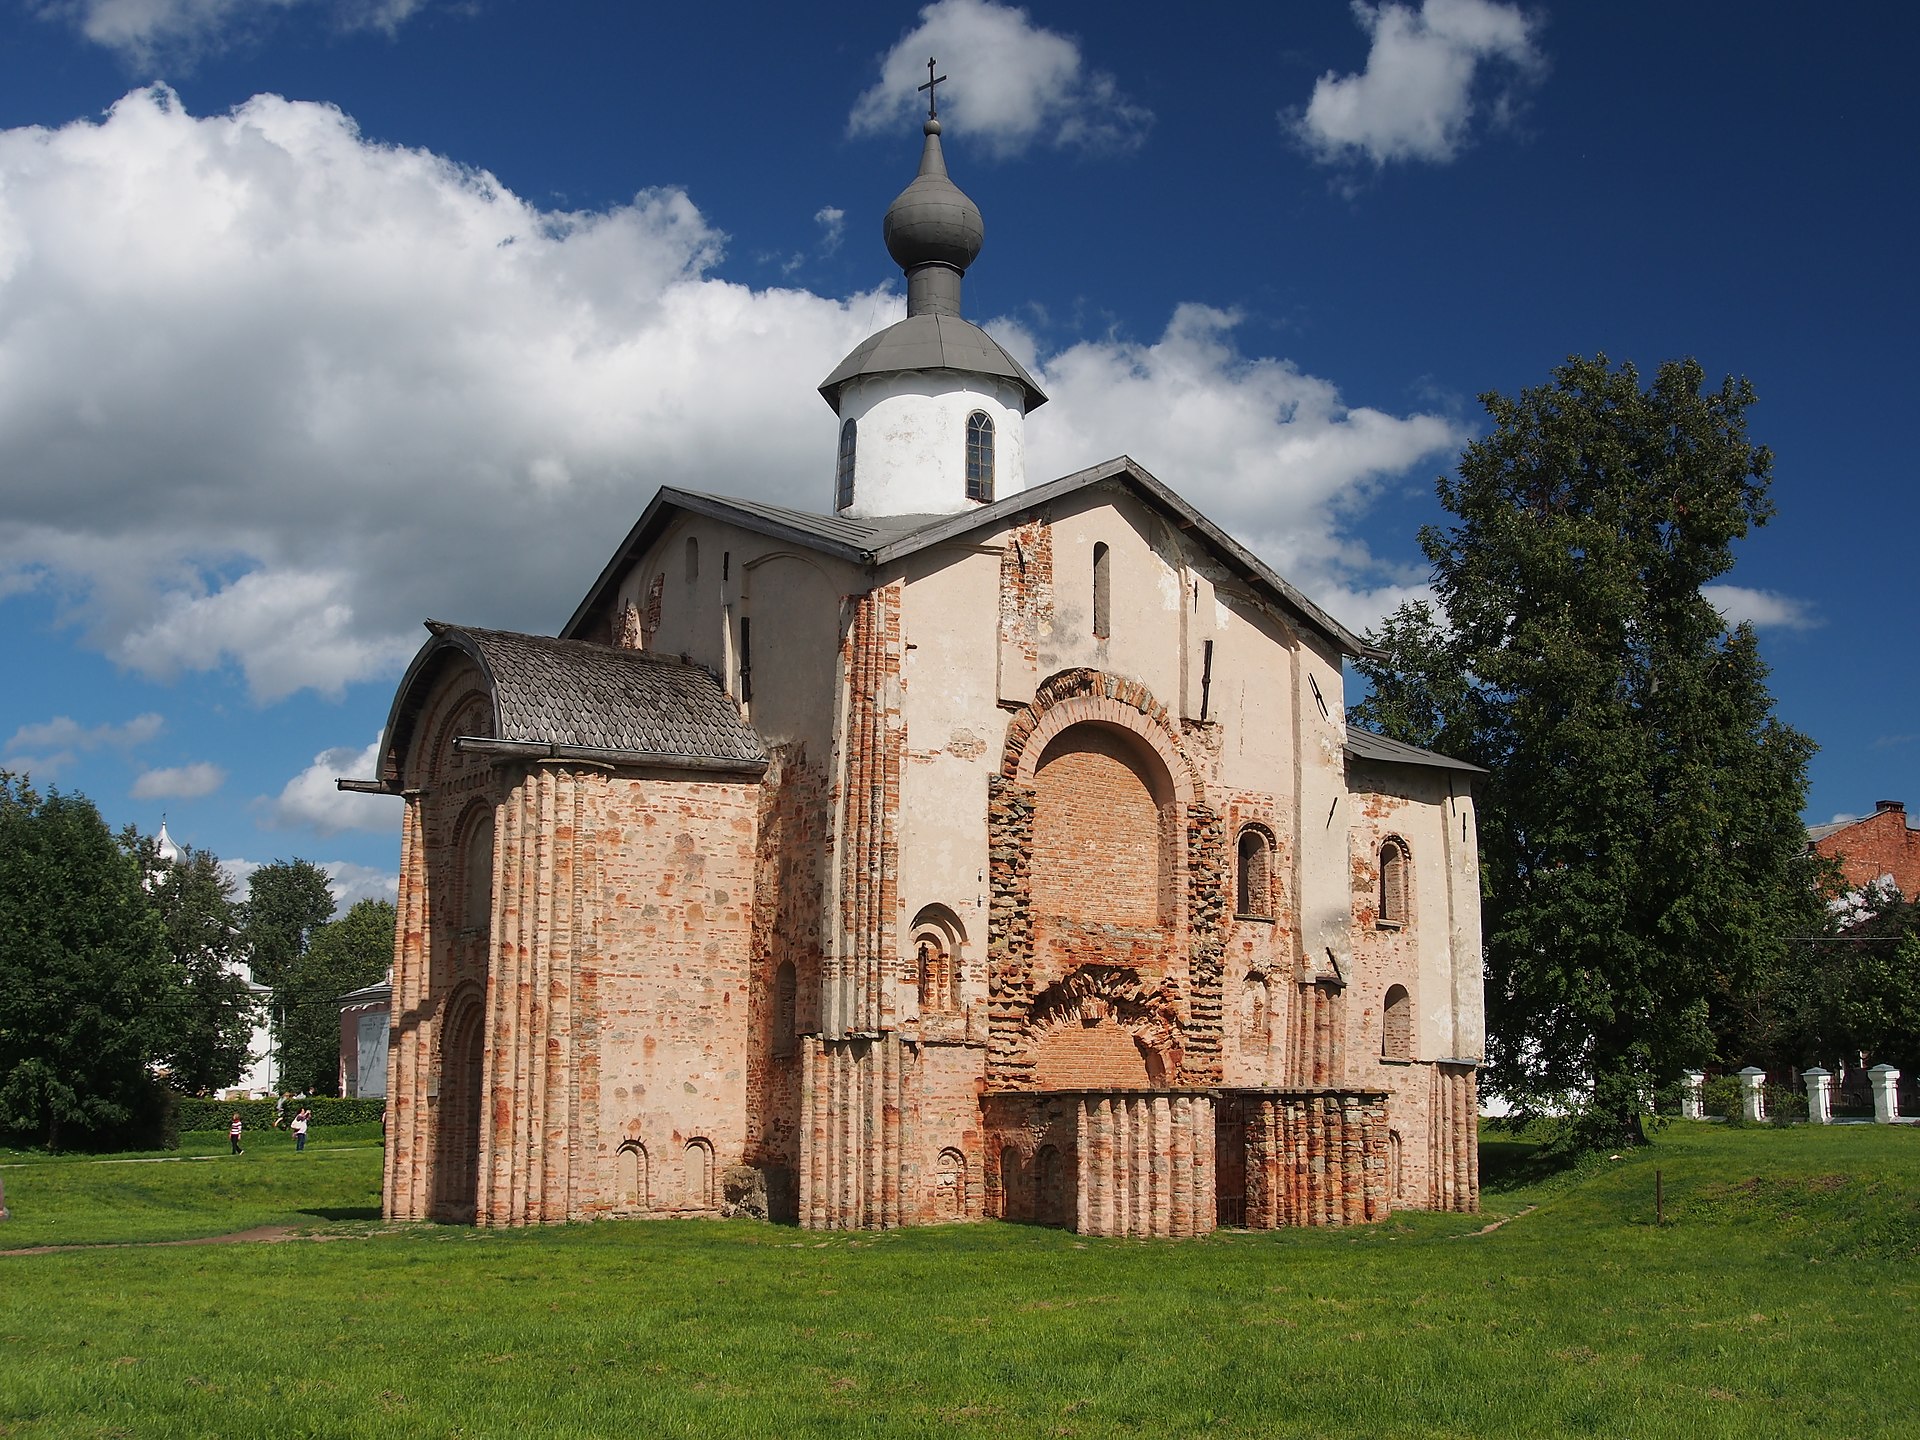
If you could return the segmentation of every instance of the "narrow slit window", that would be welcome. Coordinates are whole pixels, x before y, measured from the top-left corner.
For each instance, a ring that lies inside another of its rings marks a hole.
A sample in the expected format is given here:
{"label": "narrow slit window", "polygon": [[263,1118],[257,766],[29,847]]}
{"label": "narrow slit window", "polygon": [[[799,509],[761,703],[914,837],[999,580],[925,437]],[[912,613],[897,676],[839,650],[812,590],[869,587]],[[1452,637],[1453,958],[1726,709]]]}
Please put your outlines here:
{"label": "narrow slit window", "polygon": [[738,653],[739,697],[742,703],[750,703],[752,699],[752,662],[750,618],[742,616],[739,623],[739,649]]}
{"label": "narrow slit window", "polygon": [[775,1057],[786,1057],[795,1054],[797,1032],[797,979],[795,967],[791,961],[783,961],[776,969],[775,1008],[773,1035],[773,1053]]}
{"label": "narrow slit window", "polygon": [[1096,639],[1110,638],[1111,633],[1111,564],[1109,547],[1104,543],[1096,543],[1093,552],[1092,577],[1092,631]]}
{"label": "narrow slit window", "polygon": [[697,537],[688,536],[685,543],[685,580],[689,585],[698,580],[699,568],[699,547]]}
{"label": "narrow slit window", "polygon": [[845,509],[853,503],[855,478],[856,422],[850,419],[845,421],[841,429],[836,468],[836,509]]}
{"label": "narrow slit window", "polygon": [[976,411],[969,416],[967,432],[966,473],[966,499],[990,503],[994,498],[995,436],[993,419],[984,412]]}

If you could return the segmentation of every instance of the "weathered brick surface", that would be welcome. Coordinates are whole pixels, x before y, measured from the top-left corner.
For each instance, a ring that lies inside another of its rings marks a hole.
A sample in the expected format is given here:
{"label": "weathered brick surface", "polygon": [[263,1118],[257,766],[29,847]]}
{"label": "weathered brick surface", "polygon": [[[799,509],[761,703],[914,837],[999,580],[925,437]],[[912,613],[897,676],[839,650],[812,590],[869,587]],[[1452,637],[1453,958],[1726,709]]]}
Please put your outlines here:
{"label": "weathered brick surface", "polygon": [[[1342,776],[1337,707],[1314,718],[1339,669],[1289,625],[1248,624],[1182,572],[1183,541],[1144,548],[1115,535],[1126,584],[1145,587],[1117,608],[1112,646],[1064,633],[1084,621],[1085,558],[1109,521],[1087,506],[1070,518],[1074,577],[1054,575],[1055,525],[1030,515],[988,543],[916,559],[917,572],[819,581],[804,645],[764,648],[781,612],[775,573],[822,575],[791,556],[746,555],[744,531],[702,539],[690,517],[641,558],[599,628],[628,644],[721,645],[715,669],[744,698],[737,610],[705,610],[710,567],[769,580],[752,598],[763,694],[745,705],[773,758],[758,782],[464,754],[452,738],[486,733],[485,677],[453,669],[431,680],[408,758],[390,1076],[389,1213],[517,1224],[611,1215],[721,1213],[729,1191],[812,1228],[884,1227],[999,1216],[1107,1235],[1186,1235],[1227,1224],[1347,1224],[1378,1218],[1394,1205],[1475,1205],[1473,1034],[1454,1023],[1477,982],[1477,912],[1457,911],[1444,842],[1470,846],[1470,816],[1449,793]],[[1192,654],[1217,635],[1206,716],[1175,717],[1144,682],[1113,667],[1141,661],[1167,694],[1193,679],[1155,654]],[[1396,927],[1375,915],[1377,843],[1385,832],[1406,836],[1413,911]],[[1381,1056],[1382,998],[1397,983],[1413,997],[1413,1057]],[[1239,906],[1239,840],[1250,825],[1266,838],[1265,893]],[[672,586],[663,629],[661,575],[677,576],[700,538],[702,585]]]}
{"label": "weathered brick surface", "polygon": [[1894,801],[1878,802],[1875,812],[1822,836],[1811,844],[1816,853],[1839,861],[1846,886],[1860,889],[1885,876],[1890,876],[1906,898],[1920,896],[1920,831],[1909,827],[1904,802]]}
{"label": "weathered brick surface", "polygon": [[[801,1069],[799,1037],[819,1030],[822,965],[822,898],[828,892],[831,818],[828,780],[820,767],[811,762],[803,744],[776,747],[760,792],[752,922],[749,1048],[746,1055],[746,1163],[775,1172],[778,1177],[768,1197],[774,1219],[797,1218],[797,1181],[801,1144]],[[781,967],[791,966],[791,1009],[783,1003]]]}

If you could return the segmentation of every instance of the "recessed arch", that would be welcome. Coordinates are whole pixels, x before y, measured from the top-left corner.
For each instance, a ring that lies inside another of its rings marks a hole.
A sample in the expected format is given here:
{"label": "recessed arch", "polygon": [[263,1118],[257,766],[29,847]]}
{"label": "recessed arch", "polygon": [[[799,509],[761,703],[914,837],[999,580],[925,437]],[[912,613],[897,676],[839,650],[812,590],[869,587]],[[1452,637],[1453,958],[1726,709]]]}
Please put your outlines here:
{"label": "recessed arch", "polygon": [[925,905],[914,917],[909,933],[909,945],[915,968],[921,1012],[934,1014],[956,1011],[960,1008],[966,938],[965,927],[954,910],[942,904]]}
{"label": "recessed arch", "polygon": [[477,798],[463,811],[458,824],[458,867],[459,883],[457,928],[465,932],[482,932],[490,929],[494,863],[495,822],[493,806]]}
{"label": "recessed arch", "polygon": [[968,1166],[964,1153],[956,1147],[947,1147],[940,1151],[935,1165],[934,1188],[932,1207],[935,1217],[944,1220],[967,1219]]}
{"label": "recessed arch", "polygon": [[1132,729],[1103,720],[1088,720],[1062,730],[1043,750],[1035,767],[1031,873],[1032,906],[1036,917],[1100,914],[1109,925],[1144,930],[1173,924],[1179,908],[1183,830],[1177,819],[1173,779],[1159,753]]}
{"label": "recessed arch", "polygon": [[637,1140],[629,1140],[621,1145],[617,1153],[617,1181],[616,1208],[628,1213],[644,1213],[651,1209],[649,1159],[645,1145]]}
{"label": "recessed arch", "polygon": [[710,1210],[717,1208],[715,1184],[714,1150],[709,1138],[695,1136],[686,1142],[683,1157],[683,1197],[687,1209]]}
{"label": "recessed arch", "polygon": [[435,1025],[433,1065],[438,1078],[438,1100],[433,1109],[433,1190],[429,1212],[434,1218],[467,1223],[474,1218],[477,1200],[484,1075],[485,1005],[483,988],[471,979],[454,987]]}
{"label": "recessed arch", "polygon": [[1409,991],[1404,985],[1394,984],[1387,989],[1383,998],[1382,1017],[1382,1057],[1395,1060],[1411,1060],[1413,1056],[1412,1015]]}
{"label": "recessed arch", "polygon": [[1272,833],[1262,824],[1255,823],[1243,826],[1236,843],[1236,917],[1248,919],[1273,919],[1275,912],[1273,891],[1275,843]]}
{"label": "recessed arch", "polygon": [[1410,851],[1404,839],[1394,834],[1381,841],[1377,857],[1376,924],[1385,927],[1398,927],[1406,925],[1410,919],[1411,897]]}
{"label": "recessed arch", "polygon": [[1153,698],[1146,686],[1119,676],[1088,669],[1075,669],[1052,675],[1039,686],[1034,700],[1010,720],[1000,773],[1022,785],[1031,786],[1042,755],[1055,737],[1070,726],[1091,720],[1129,730],[1154,751],[1170,775],[1175,803],[1183,807],[1200,802],[1204,794],[1199,778],[1175,739],[1168,710]]}

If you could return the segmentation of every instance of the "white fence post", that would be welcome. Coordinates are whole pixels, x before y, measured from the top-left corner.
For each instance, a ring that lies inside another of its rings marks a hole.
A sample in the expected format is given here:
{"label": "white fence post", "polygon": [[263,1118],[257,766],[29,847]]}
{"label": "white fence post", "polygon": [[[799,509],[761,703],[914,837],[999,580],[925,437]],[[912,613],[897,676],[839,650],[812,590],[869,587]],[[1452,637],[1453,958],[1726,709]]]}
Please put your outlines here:
{"label": "white fence post", "polygon": [[1743,1087],[1743,1114],[1749,1122],[1760,1122],[1766,1120],[1766,1108],[1762,1089],[1765,1079],[1765,1071],[1758,1066],[1749,1066],[1739,1072]]}
{"label": "white fence post", "polygon": [[1690,1070],[1684,1071],[1681,1099],[1681,1116],[1688,1119],[1702,1119],[1704,1115],[1703,1087],[1706,1078],[1704,1072]]}
{"label": "white fence post", "polygon": [[1831,1073],[1822,1067],[1816,1066],[1803,1071],[1803,1077],[1807,1090],[1809,1123],[1823,1125],[1832,1123],[1831,1102]]}
{"label": "white fence post", "polygon": [[1872,1068],[1869,1072],[1872,1088],[1876,1123],[1891,1123],[1899,1118],[1897,1088],[1900,1072],[1889,1064],[1883,1063]]}

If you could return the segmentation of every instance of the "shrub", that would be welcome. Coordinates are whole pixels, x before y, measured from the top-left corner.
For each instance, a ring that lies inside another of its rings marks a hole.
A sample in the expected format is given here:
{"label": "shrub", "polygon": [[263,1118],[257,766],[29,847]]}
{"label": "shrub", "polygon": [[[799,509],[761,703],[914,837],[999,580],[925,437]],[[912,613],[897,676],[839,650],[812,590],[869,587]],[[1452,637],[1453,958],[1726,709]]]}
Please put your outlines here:
{"label": "shrub", "polygon": [[[225,1131],[233,1114],[239,1112],[244,1127],[249,1131],[269,1129],[273,1126],[275,1101],[271,1099],[236,1101],[199,1098],[183,1098],[178,1101],[179,1113],[177,1131]],[[283,1125],[290,1123],[303,1102],[310,1109],[312,1127],[318,1128],[379,1122],[386,1109],[386,1101],[379,1097],[354,1098],[321,1096],[307,1098],[304,1102],[289,1097],[284,1108]]]}

